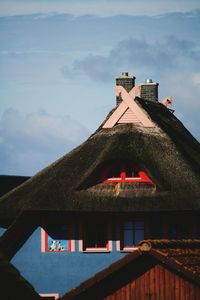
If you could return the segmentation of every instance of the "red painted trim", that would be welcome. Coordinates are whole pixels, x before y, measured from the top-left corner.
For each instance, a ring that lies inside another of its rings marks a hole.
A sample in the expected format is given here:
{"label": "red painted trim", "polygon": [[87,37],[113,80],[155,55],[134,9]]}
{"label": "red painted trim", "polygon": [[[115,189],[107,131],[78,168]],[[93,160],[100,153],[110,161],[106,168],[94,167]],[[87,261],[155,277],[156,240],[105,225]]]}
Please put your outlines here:
{"label": "red painted trim", "polygon": [[45,252],[51,252],[49,251],[48,250],[48,235],[46,231],[44,231],[45,233]]}
{"label": "red painted trim", "polygon": [[144,182],[153,183],[151,179],[150,179],[145,171],[141,170],[140,172],[139,170],[139,175],[142,181],[140,182]]}
{"label": "red painted trim", "polygon": [[[141,183],[148,183],[153,184],[153,181],[152,181],[144,170],[140,170],[139,172],[139,176],[137,177],[127,177],[126,174],[126,167],[125,163],[121,162],[121,170],[120,177],[118,177],[106,178],[106,176],[107,172],[108,174],[109,166],[106,167],[103,172],[101,177],[101,181],[104,182],[108,183],[111,182],[119,183],[120,182],[126,183],[126,182],[130,183],[134,183],[138,182]],[[133,169],[136,168],[138,169],[138,165],[136,163],[133,165]]]}
{"label": "red painted trim", "polygon": [[48,233],[44,230],[45,248],[44,246],[45,250],[45,252],[52,253],[54,253],[59,252],[57,253],[66,252],[71,252],[72,248],[72,240],[68,240],[70,239],[66,240],[68,241],[68,250],[54,251],[52,251],[48,250]]}
{"label": "red painted trim", "polygon": [[71,252],[72,245],[72,241],[70,240],[68,240],[68,251],[66,252]]}
{"label": "red painted trim", "polygon": [[125,176],[125,172],[123,172],[123,176],[121,177],[119,177],[109,178],[103,181],[104,182],[108,182],[106,183],[113,182],[130,182],[130,183],[132,182],[137,183],[135,182],[144,183],[148,183],[153,184],[153,182],[144,171],[140,171],[142,172],[139,172],[140,177],[127,177]]}
{"label": "red painted trim", "polygon": [[126,180],[126,174],[125,170],[123,170],[120,175],[121,175],[121,180],[124,181]]}

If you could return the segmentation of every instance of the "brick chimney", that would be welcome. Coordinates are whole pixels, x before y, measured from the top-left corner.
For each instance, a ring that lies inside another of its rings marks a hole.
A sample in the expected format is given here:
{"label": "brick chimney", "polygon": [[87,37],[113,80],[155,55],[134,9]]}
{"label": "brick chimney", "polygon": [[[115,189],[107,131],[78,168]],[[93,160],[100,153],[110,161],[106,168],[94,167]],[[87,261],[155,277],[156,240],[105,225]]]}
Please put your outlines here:
{"label": "brick chimney", "polygon": [[145,81],[146,82],[141,84],[141,98],[143,98],[145,100],[154,101],[152,102],[158,101],[158,86],[159,84],[152,81],[152,79],[148,79]]}
{"label": "brick chimney", "polygon": [[[116,78],[116,85],[118,85],[123,86],[126,90],[128,93],[135,85],[135,79],[136,77],[132,76],[134,77],[129,76],[129,73],[127,72],[122,72],[122,75]],[[121,101],[120,97],[118,95],[116,98],[116,105],[118,105]]]}

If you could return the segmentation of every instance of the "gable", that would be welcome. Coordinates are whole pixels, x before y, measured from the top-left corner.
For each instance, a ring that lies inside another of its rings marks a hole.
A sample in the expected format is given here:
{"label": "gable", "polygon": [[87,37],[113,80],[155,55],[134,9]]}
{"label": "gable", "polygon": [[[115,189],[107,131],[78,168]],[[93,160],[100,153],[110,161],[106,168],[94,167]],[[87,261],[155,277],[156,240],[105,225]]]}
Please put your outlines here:
{"label": "gable", "polygon": [[[137,250],[116,262],[83,283],[76,288],[67,293],[61,298],[62,300],[95,299],[105,299],[109,300],[114,299],[134,300],[139,299],[171,299],[182,300],[183,295],[188,295],[187,300],[199,299],[200,293],[200,283],[198,273],[193,271],[190,267],[194,262],[195,253],[199,252],[199,246],[200,240],[180,240],[176,241],[164,240],[150,241],[143,241]],[[177,256],[171,258],[163,252],[163,248],[168,251],[172,247],[189,259],[194,261],[190,264],[182,264],[182,256],[180,256],[180,262]],[[156,245],[156,249],[151,247],[151,243]]]}
{"label": "gable", "polygon": [[118,123],[140,123],[145,127],[150,128],[155,127],[154,123],[150,120],[144,112],[134,100],[137,93],[139,87],[133,87],[133,88],[129,93],[121,86],[116,86],[116,94],[121,97],[122,101],[119,105],[114,111],[109,118],[102,127],[105,128],[111,128]]}
{"label": "gable", "polygon": [[197,286],[171,271],[160,264],[157,264],[145,272],[140,276],[134,276],[134,272],[132,270],[132,278],[130,278],[130,275],[124,274],[123,273],[123,277],[129,277],[130,280],[122,285],[118,281],[118,286],[114,287],[117,288],[102,299],[110,300],[118,297],[125,300],[148,299],[183,299],[178,295],[190,295],[188,299],[192,300],[199,295],[200,291],[200,287]]}
{"label": "gable", "polygon": [[140,121],[135,113],[129,108],[128,107],[117,122],[117,124],[130,123],[140,123]]}

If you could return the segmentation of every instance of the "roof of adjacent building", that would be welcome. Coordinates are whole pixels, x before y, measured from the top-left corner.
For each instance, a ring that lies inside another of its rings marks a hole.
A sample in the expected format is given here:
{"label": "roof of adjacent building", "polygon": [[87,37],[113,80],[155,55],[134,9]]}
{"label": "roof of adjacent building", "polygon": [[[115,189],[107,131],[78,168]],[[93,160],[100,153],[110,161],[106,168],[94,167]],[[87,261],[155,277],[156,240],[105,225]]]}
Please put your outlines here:
{"label": "roof of adjacent building", "polygon": [[[200,240],[146,240],[141,242],[139,247],[133,253],[129,254],[93,276],[93,277],[87,280],[61,297],[62,300],[79,299],[86,299],[83,297],[92,291],[101,291],[106,294],[106,290],[109,285],[108,282],[112,281],[114,275],[119,279],[121,273],[122,279],[124,276],[125,268],[130,264],[129,272],[134,271],[136,267],[140,269],[140,275],[148,270],[148,265],[152,268],[155,264],[160,264],[175,273],[200,287]],[[153,262],[151,259],[148,258],[153,258]],[[144,266],[144,261],[145,263],[145,269]]]}
{"label": "roof of adjacent building", "polygon": [[[200,211],[200,145],[170,110],[160,103],[136,98],[137,103],[143,111],[156,125],[152,128],[147,128],[139,124],[118,124],[111,128],[101,128],[104,123],[85,142],[16,188],[0,198],[0,223],[8,224],[23,211],[96,211],[136,212],[143,211],[191,211]],[[116,194],[115,183],[99,183],[99,170],[102,165],[111,160],[125,159],[134,162],[142,163],[146,171],[154,183],[153,185],[122,183],[118,184],[118,191]]]}
{"label": "roof of adjacent building", "polygon": [[24,182],[30,178],[30,176],[25,176],[7,175],[0,175],[0,196],[2,196],[10,191]]}
{"label": "roof of adjacent building", "polygon": [[1,280],[0,289],[0,293],[4,300],[5,299],[15,299],[28,300],[26,299],[33,300],[37,300],[42,299],[39,295],[34,289],[33,287],[20,273],[5,257],[1,252],[0,255],[0,276]]}

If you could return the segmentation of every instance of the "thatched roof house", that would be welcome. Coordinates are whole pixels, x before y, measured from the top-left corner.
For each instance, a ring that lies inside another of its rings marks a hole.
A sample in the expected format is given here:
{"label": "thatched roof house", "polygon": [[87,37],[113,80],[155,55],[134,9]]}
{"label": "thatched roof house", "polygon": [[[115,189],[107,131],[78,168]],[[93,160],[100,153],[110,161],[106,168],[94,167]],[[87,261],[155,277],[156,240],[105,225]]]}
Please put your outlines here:
{"label": "thatched roof house", "polygon": [[[54,211],[58,212],[69,211],[122,211],[126,212],[147,211],[161,211],[194,210],[199,212],[200,208],[200,145],[183,125],[168,108],[158,101],[151,101],[136,97],[135,101],[147,118],[153,122],[154,127],[150,128],[144,126],[140,123],[119,123],[111,128],[104,128],[105,121],[85,142],[10,192],[0,198],[0,224],[6,226],[24,211]],[[148,174],[154,184],[147,184],[144,190],[144,184],[137,183],[133,186],[127,182],[118,184],[117,191],[115,183],[106,184],[100,180],[102,167],[108,162],[122,159],[140,163]],[[112,111],[106,119],[112,114]]]}
{"label": "thatched roof house", "polygon": [[[93,285],[100,290],[105,275],[108,288],[111,279],[119,275],[119,286],[114,286],[117,290],[124,282],[121,278],[121,270],[127,274],[133,264],[140,269],[140,262],[145,275],[147,268],[155,267],[155,273],[160,270],[168,275],[173,270],[172,277],[174,281],[178,271],[172,268],[177,267],[182,263],[180,284],[186,285],[191,283],[191,289],[199,291],[199,276],[194,278],[193,270],[185,270],[190,267],[191,257],[199,267],[199,243],[200,183],[200,145],[179,120],[174,116],[174,111],[168,108],[171,98],[167,96],[162,103],[158,101],[157,83],[150,81],[143,85],[134,87],[134,78],[130,78],[126,73],[117,80],[117,106],[110,112],[105,120],[100,126],[85,142],[44,169],[0,197],[0,227],[8,227],[0,239],[2,253],[9,259],[13,258],[16,266],[21,268],[24,263],[30,282],[35,282],[34,287],[41,293],[55,293],[60,295],[76,286],[129,252],[134,252],[110,268],[82,286],[74,293],[67,294],[63,299],[81,299],[83,290],[89,288],[88,292],[93,291]],[[195,239],[181,244],[180,240],[178,246],[188,248],[182,252],[182,261],[174,261],[168,250],[176,246],[176,242],[169,239]],[[167,243],[152,241],[147,242],[148,249],[141,248],[137,250],[139,242],[145,239],[168,239]],[[163,289],[168,290],[163,276]],[[155,291],[160,290],[158,284]],[[94,281],[98,278],[99,284]],[[45,271],[40,274],[41,269]]]}

